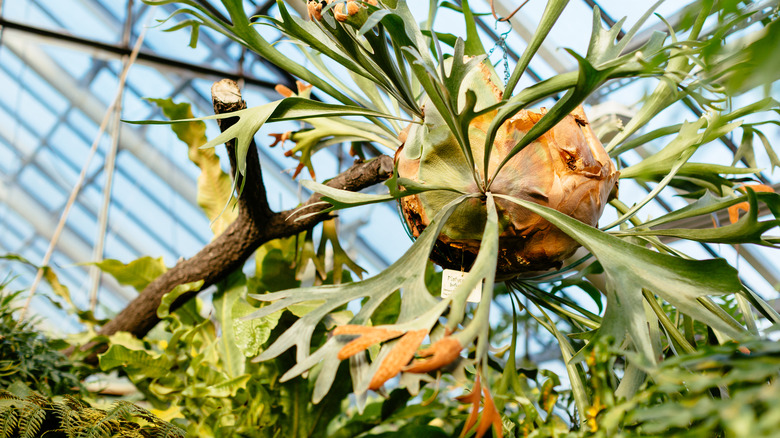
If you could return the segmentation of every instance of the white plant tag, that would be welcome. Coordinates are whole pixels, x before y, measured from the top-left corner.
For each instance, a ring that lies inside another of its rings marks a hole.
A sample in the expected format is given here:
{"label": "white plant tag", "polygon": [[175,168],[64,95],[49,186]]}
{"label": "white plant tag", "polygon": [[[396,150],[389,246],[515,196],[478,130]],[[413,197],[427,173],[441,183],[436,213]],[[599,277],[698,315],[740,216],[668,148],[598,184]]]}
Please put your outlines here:
{"label": "white plant tag", "polygon": [[[468,273],[449,269],[443,269],[441,296],[443,298],[448,298],[462,282],[465,277]],[[477,303],[481,301],[482,287],[482,282],[480,282],[470,293],[467,299],[468,302]]]}

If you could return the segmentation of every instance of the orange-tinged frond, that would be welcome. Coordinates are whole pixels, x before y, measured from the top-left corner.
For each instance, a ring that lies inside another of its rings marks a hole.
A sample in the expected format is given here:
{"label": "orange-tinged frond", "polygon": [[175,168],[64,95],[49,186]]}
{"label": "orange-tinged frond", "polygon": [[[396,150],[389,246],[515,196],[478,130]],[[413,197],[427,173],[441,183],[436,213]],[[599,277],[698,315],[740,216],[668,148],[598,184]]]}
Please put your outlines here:
{"label": "orange-tinged frond", "polygon": [[282,84],[277,84],[274,88],[276,92],[277,92],[281,95],[286,98],[294,96],[294,92],[289,88],[286,86]]}
{"label": "orange-tinged frond", "polygon": [[339,360],[343,360],[352,356],[376,344],[402,335],[404,331],[398,330],[394,330],[378,327],[372,327],[357,325],[348,325],[336,327],[333,332],[334,335],[362,335],[344,346],[339,352],[337,356]]}
{"label": "orange-tinged frond", "polygon": [[[458,401],[472,404],[471,410],[462,430],[460,437],[462,438],[468,435],[475,424],[477,425],[476,438],[482,438],[492,425],[496,438],[503,438],[503,425],[501,420],[501,416],[496,407],[488,388],[481,385],[479,372],[476,377],[474,386],[469,394],[456,397]],[[479,419],[479,412],[480,402],[484,397],[484,404],[481,417]]]}
{"label": "orange-tinged frond", "polygon": [[286,141],[291,138],[292,132],[293,131],[288,131],[282,134],[275,133],[269,134],[270,136],[274,138],[274,139],[273,143],[269,145],[269,147],[273,147],[279,144],[283,146],[285,141]]}
{"label": "orange-tinged frond", "polygon": [[465,437],[469,430],[476,424],[479,412],[479,408],[481,397],[481,386],[479,374],[477,374],[472,392],[455,398],[462,403],[468,403],[472,404],[471,412],[469,414],[462,430],[461,438]]}
{"label": "orange-tinged frond", "polygon": [[489,429],[492,424],[496,438],[503,438],[503,426],[501,420],[501,416],[496,408],[495,404],[487,387],[482,388],[485,400],[482,415],[477,429],[476,438],[481,438]]}
{"label": "orange-tinged frond", "polygon": [[463,347],[458,340],[452,337],[445,336],[434,343],[429,347],[419,352],[420,356],[430,358],[422,360],[416,360],[411,364],[403,369],[405,372],[418,373],[426,373],[443,367],[451,363],[458,358]]}
{"label": "orange-tinged frond", "polygon": [[[736,223],[739,219],[739,211],[749,211],[749,202],[742,202],[732,206],[728,208],[729,219],[732,224]],[[766,185],[760,184],[753,184],[749,185],[745,185],[739,188],[748,187],[757,192],[766,192],[773,193],[774,191],[772,187]]]}
{"label": "orange-tinged frond", "polygon": [[304,82],[300,81],[296,81],[296,84],[298,92],[298,96],[301,97],[309,98],[310,96],[311,90],[314,86],[310,84],[305,84]]}
{"label": "orange-tinged frond", "polygon": [[388,380],[396,375],[410,362],[418,348],[429,332],[424,329],[419,330],[409,331],[403,335],[382,362],[373,377],[369,385],[369,389],[373,390],[377,390]]}

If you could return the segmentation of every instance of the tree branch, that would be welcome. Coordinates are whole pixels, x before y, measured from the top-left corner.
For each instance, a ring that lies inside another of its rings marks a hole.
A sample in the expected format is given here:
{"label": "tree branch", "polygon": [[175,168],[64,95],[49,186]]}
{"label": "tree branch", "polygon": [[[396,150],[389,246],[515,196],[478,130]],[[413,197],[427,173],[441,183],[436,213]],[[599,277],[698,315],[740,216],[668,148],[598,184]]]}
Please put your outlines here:
{"label": "tree branch", "polygon": [[[141,338],[159,322],[156,312],[163,296],[179,285],[200,280],[204,281],[203,288],[213,285],[235,270],[240,268],[259,246],[271,240],[294,235],[311,228],[330,216],[326,213],[310,216],[298,221],[290,217],[294,210],[273,213],[268,205],[256,147],[253,141],[248,152],[244,189],[239,198],[239,213],[237,219],[220,235],[190,259],[181,261],[174,267],[153,281],[113,319],[103,326],[99,334],[108,336],[120,331],[127,331]],[[370,161],[357,163],[328,182],[328,186],[346,190],[357,191],[378,183],[390,177],[393,171],[393,158],[383,155]],[[246,106],[234,81],[223,80],[214,84],[212,91],[215,113],[219,114],[244,108]],[[306,213],[321,212],[330,206],[326,204],[316,204],[321,198],[316,193],[304,205],[308,206]],[[236,176],[235,139],[226,144],[234,175],[238,178],[237,187],[242,187],[241,175]],[[173,303],[171,310],[178,308],[196,295],[197,291],[184,294]],[[234,124],[237,119],[221,119],[220,127],[223,132]]]}

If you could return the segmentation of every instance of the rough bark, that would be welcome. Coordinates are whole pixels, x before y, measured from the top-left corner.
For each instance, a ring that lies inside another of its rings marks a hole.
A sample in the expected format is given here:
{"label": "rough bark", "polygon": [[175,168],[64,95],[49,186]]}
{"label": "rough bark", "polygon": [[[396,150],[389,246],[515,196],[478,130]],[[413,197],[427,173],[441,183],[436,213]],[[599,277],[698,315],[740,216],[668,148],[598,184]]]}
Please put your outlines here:
{"label": "rough bark", "polygon": [[[275,213],[269,208],[262,179],[258,154],[253,141],[247,155],[246,182],[238,201],[239,211],[237,219],[219,236],[191,258],[182,261],[152,282],[113,319],[103,326],[99,333],[106,336],[125,330],[141,338],[159,322],[156,312],[163,296],[179,285],[200,280],[204,281],[202,289],[214,284],[243,265],[258,247],[273,239],[291,236],[311,228],[330,216],[326,213],[310,216],[297,221],[291,216],[296,209]],[[393,161],[391,157],[384,155],[370,161],[357,163],[328,182],[327,186],[354,191],[368,187],[391,177],[393,169]],[[219,114],[242,109],[246,106],[234,81],[225,79],[214,84],[212,91],[215,112]],[[315,194],[305,204],[305,213],[320,212],[327,208],[328,204],[316,204],[321,198]],[[236,174],[235,139],[226,144],[234,175]],[[171,310],[178,308],[196,295],[197,290],[183,295],[174,302]],[[234,124],[238,119],[231,118],[220,120],[220,129],[224,131]],[[237,187],[242,185],[242,176],[238,175]]]}

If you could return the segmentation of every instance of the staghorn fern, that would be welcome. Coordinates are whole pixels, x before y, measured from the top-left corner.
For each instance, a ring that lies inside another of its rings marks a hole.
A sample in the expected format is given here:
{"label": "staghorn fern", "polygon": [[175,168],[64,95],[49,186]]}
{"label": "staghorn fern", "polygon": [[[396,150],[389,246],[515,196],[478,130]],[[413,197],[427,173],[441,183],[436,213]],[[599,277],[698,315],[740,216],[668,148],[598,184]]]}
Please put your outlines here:
{"label": "staghorn fern", "polygon": [[[624,53],[631,40],[660,2],[656,3],[618,40],[624,20],[605,30],[598,8],[594,8],[591,39],[585,56],[570,51],[578,68],[515,92],[514,86],[569,1],[549,0],[536,33],[500,97],[491,97],[471,79],[479,70],[489,70],[466,0],[462,3],[468,38],[454,39],[447,59],[433,30],[427,39],[405,1],[356,2],[356,16],[340,19],[338,5],[308,4],[314,21],[293,17],[279,0],[280,19],[265,19],[291,39],[314,50],[307,59],[326,56],[353,73],[361,89],[377,89],[363,96],[356,90],[341,90],[332,73],[319,76],[277,50],[249,21],[240,0],[222,0],[230,20],[218,17],[197,1],[147,0],[151,4],[181,3],[180,13],[195,17],[176,27],[205,26],[221,32],[342,103],[344,114],[361,115],[354,107],[365,106],[364,118],[379,129],[405,137],[392,118],[414,117],[403,152],[428,167],[419,182],[402,177],[400,170],[388,184],[389,195],[346,192],[306,183],[336,210],[420,194],[435,200],[428,224],[405,255],[382,273],[358,283],[287,290],[252,296],[270,304],[254,315],[260,317],[306,303],[315,305],[259,355],[258,360],[272,359],[296,347],[296,364],[287,370],[283,381],[313,371],[316,376],[315,403],[327,394],[342,361],[348,358],[359,407],[368,389],[378,390],[392,375],[401,373],[400,385],[416,392],[429,373],[476,367],[475,378],[490,371],[489,348],[490,320],[500,232],[508,221],[501,209],[530,210],[581,244],[602,265],[605,284],[597,288],[596,301],[607,298],[603,317],[586,311],[550,292],[579,262],[535,278],[514,280],[511,293],[524,294],[540,311],[528,314],[557,339],[572,382],[578,414],[584,419],[591,401],[580,378],[592,340],[610,339],[633,355],[617,393],[628,398],[646,381],[646,370],[638,367],[643,359],[655,367],[664,354],[698,348],[687,332],[688,320],[708,324],[719,342],[755,337],[756,310],[771,323],[780,323],[780,316],[740,281],[737,271],[724,260],[696,260],[663,242],[658,236],[671,236],[694,242],[738,244],[752,243],[778,249],[780,240],[763,234],[780,223],[780,196],[774,193],[756,194],[751,188],[737,190],[758,169],[690,162],[701,148],[739,129],[741,118],[779,109],[771,97],[734,110],[724,108],[732,95],[720,84],[726,72],[740,74],[746,67],[721,50],[731,29],[752,21],[750,14],[729,15],[722,5],[704,1],[685,39],[675,30],[654,33],[641,48]],[[626,203],[612,200],[618,219],[600,230],[535,201],[551,197],[539,190],[536,197],[500,192],[498,172],[520,179],[525,169],[512,169],[510,163],[525,149],[530,148],[609,80],[635,80],[652,78],[659,83],[627,126],[606,145],[613,160],[653,139],[664,143],[660,150],[622,172],[623,180],[655,184],[646,196]],[[479,252],[461,286],[448,299],[432,298],[421,285],[424,265],[448,219],[470,229],[470,239],[480,241]],[[236,137],[245,146],[263,123],[292,118],[305,102],[295,97],[241,112],[237,124],[206,147]],[[749,213],[732,224],[708,230],[650,228],[686,217],[700,217],[744,203]],[[506,123],[533,104],[552,97],[558,100],[518,137],[512,137],[502,157],[492,152]],[[636,216],[640,209],[663,192],[675,189],[696,200],[686,208],[645,223]],[[691,100],[704,115],[636,137],[631,137],[673,103]],[[348,302],[364,298],[361,309],[320,346],[311,341],[316,326]],[[399,316],[378,327],[371,322],[398,289],[402,291]],[[744,321],[738,321],[717,305],[712,297],[736,295]],[[705,20],[716,14],[726,30],[708,39],[701,35]],[[475,310],[464,303],[471,289],[484,280],[486,291]],[[300,116],[339,117],[337,105],[316,108],[312,105]],[[670,303],[681,317],[672,323],[657,299]],[[758,206],[766,205],[774,218],[758,221]],[[390,99],[400,110],[391,113],[380,101]],[[301,156],[301,164],[308,165],[313,148]],[[777,3],[767,17],[767,21],[777,20]],[[427,334],[431,347],[419,348]],[[714,50],[724,56],[719,59],[709,57]],[[564,321],[573,333],[562,333]],[[568,341],[571,334],[584,342]],[[464,214],[471,204],[476,213]]]}

